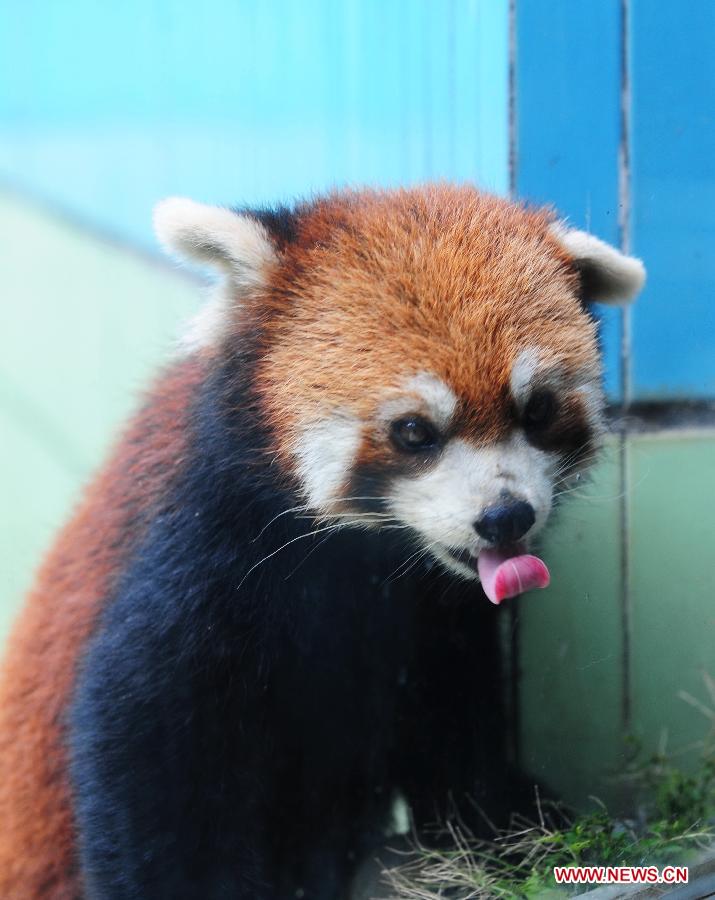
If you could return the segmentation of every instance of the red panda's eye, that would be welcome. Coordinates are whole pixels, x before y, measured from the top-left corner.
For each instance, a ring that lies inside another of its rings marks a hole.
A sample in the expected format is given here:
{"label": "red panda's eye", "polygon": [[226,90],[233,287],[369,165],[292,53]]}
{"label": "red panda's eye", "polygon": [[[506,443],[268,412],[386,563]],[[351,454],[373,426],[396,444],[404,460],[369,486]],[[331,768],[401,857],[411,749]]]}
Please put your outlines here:
{"label": "red panda's eye", "polygon": [[553,393],[548,390],[539,390],[534,392],[527,403],[523,413],[522,420],[525,428],[533,430],[546,428],[552,423],[556,415],[557,409],[557,401]]}
{"label": "red panda's eye", "polygon": [[417,452],[431,450],[437,447],[439,443],[439,435],[436,429],[431,423],[419,416],[410,416],[396,420],[392,423],[390,431],[393,443],[401,450],[408,452]]}

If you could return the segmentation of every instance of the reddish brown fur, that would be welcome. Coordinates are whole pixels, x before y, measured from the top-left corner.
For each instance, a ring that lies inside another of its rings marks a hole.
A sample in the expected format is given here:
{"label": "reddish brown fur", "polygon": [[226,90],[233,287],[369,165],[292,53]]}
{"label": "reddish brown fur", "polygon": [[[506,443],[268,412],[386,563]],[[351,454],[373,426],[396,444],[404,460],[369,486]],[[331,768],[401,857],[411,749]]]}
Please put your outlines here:
{"label": "reddish brown fur", "polygon": [[[462,427],[476,441],[498,440],[508,426],[511,363],[522,349],[535,346],[565,369],[598,369],[595,328],[579,305],[577,278],[568,258],[548,230],[552,217],[545,211],[529,211],[466,187],[438,186],[387,193],[367,192],[331,196],[303,212],[297,243],[282,248],[283,265],[275,267],[264,292],[245,300],[265,324],[265,352],[259,363],[257,387],[279,439],[279,454],[288,461],[297,432],[328,407],[342,406],[369,422],[384,391],[425,368],[442,379],[459,395]],[[186,400],[202,376],[200,364],[184,362],[163,380],[151,400],[88,493],[46,562],[10,639],[0,683],[0,898],[76,898],[80,889],[74,865],[73,829],[63,746],[62,719],[72,690],[77,659],[123,559],[139,536],[153,502],[181,461]]]}
{"label": "reddish brown fur", "polygon": [[340,406],[369,422],[381,391],[398,386],[405,377],[425,369],[443,379],[457,394],[462,404],[463,427],[479,443],[501,438],[508,426],[509,378],[513,361],[521,350],[533,346],[567,371],[581,368],[599,372],[595,327],[579,303],[577,276],[569,258],[548,230],[553,218],[549,211],[535,211],[480,193],[473,188],[440,185],[388,193],[370,192],[339,194],[321,201],[303,217],[297,243],[285,248],[285,265],[276,268],[260,303],[269,307],[268,350],[259,373],[259,387],[276,428],[284,458],[288,458],[298,430],[328,406]]}
{"label": "reddish brown fur", "polygon": [[138,538],[150,507],[182,461],[186,400],[202,376],[199,364],[186,362],[170,371],[160,382],[109,461],[89,487],[75,515],[63,531],[38,574],[36,582],[10,637],[0,678],[0,897],[15,900],[69,900],[81,894],[74,858],[74,838],[63,738],[63,718],[72,690],[78,657],[125,554]]}

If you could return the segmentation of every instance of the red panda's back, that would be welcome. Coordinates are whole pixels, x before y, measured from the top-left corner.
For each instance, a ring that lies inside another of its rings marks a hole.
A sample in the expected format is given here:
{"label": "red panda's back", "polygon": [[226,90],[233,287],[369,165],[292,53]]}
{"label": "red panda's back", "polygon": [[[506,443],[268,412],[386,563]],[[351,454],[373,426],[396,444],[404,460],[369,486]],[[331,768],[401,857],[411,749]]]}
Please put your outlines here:
{"label": "red panda's back", "polygon": [[163,376],[104,468],[90,485],[76,513],[61,533],[42,568],[9,637],[0,676],[0,897],[21,900],[76,898],[82,894],[75,858],[73,821],[64,745],[64,718],[82,651],[107,594],[149,517],[149,512],[182,462],[190,400],[202,376],[202,366],[194,360],[184,360]]}

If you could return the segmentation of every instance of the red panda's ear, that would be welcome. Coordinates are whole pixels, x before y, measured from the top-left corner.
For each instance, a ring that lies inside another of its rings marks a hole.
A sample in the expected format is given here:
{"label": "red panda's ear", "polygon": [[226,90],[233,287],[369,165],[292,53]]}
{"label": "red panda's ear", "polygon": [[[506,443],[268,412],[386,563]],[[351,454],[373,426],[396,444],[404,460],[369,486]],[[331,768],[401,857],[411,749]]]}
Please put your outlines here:
{"label": "red panda's ear", "polygon": [[551,233],[572,258],[581,278],[583,295],[585,301],[593,301],[613,305],[623,305],[633,300],[644,286],[646,274],[645,268],[641,260],[625,254],[594,236],[585,232],[569,228],[562,223],[555,223],[551,228]]}
{"label": "red panda's ear", "polygon": [[276,261],[276,248],[264,225],[250,214],[237,213],[225,208],[206,205],[184,198],[168,198],[157,205],[154,212],[154,228],[159,241],[168,252],[181,258],[207,265],[228,275],[234,283],[245,288],[257,285],[263,281],[265,269]]}

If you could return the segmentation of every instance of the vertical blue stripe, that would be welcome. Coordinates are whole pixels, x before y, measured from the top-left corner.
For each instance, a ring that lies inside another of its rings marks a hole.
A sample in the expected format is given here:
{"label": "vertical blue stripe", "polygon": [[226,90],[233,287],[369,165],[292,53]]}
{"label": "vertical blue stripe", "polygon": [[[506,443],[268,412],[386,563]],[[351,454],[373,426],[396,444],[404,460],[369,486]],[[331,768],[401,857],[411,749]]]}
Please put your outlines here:
{"label": "vertical blue stripe", "polygon": [[[516,181],[518,195],[538,203],[553,204],[572,224],[585,229],[616,245],[619,240],[619,166],[621,59],[620,11],[618,0],[551,0],[547,3],[530,0],[517,0],[516,111],[517,144]],[[601,312],[606,368],[606,388],[612,397],[620,395],[620,311]]]}
{"label": "vertical blue stripe", "polygon": [[710,0],[691,0],[686,4],[656,3],[631,0],[633,250],[644,258],[650,274],[644,298],[635,305],[632,315],[632,374],[634,395],[642,399],[666,396],[715,397],[715,4]]}

